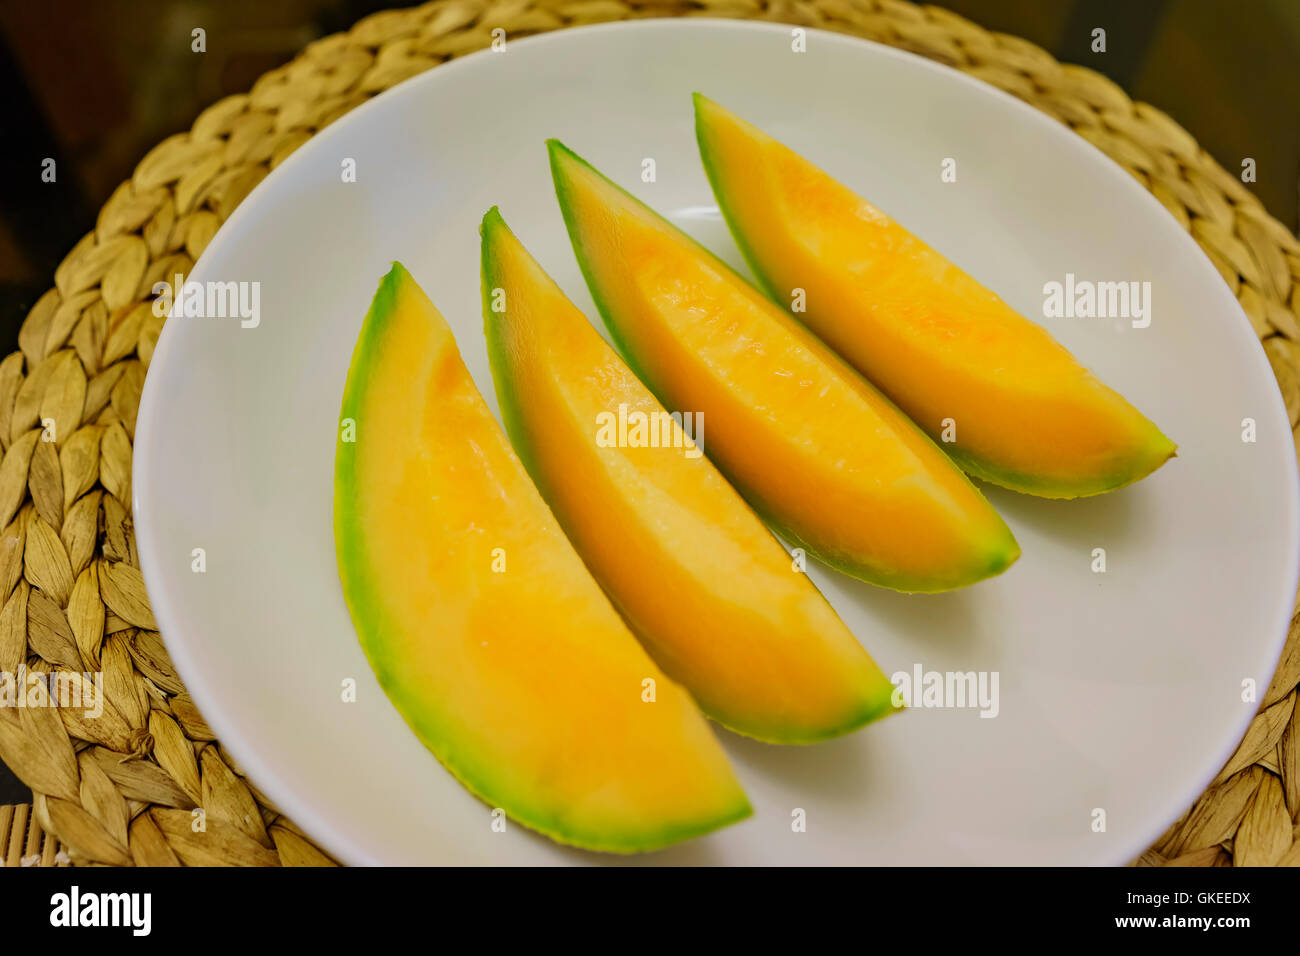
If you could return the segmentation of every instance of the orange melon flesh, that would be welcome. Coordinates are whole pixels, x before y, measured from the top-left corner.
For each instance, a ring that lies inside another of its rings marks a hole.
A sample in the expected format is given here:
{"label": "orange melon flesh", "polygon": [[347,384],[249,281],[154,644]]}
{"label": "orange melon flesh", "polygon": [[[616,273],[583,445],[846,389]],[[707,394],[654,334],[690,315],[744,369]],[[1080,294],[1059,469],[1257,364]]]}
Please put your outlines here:
{"label": "orange melon flesh", "polygon": [[[558,841],[594,850],[628,852],[654,849],[741,819],[751,810],[719,744],[687,693],[663,674],[630,633],[559,529],[472,382],[448,326],[403,267],[396,264],[380,285],[355,349],[342,407],[343,429],[336,456],[335,530],[338,562],[344,593],[364,651],[387,695],[422,741],[461,782],[487,804]],[[655,681],[655,702],[642,701],[645,680]],[[346,441],[348,420],[355,423],[355,441]]]}
{"label": "orange melon flesh", "polygon": [[714,256],[554,140],[549,144],[557,194],[579,263],[606,324],[633,370],[668,409],[704,413],[707,453],[765,520],[802,548],[844,572],[870,582],[905,591],[939,591],[964,586],[1006,569],[1020,552],[1006,524],[950,460],[893,405],[806,330]]}
{"label": "orange melon flesh", "polygon": [[[656,661],[689,690],[706,714],[737,732],[773,743],[807,743],[847,732],[893,710],[891,684],[804,573],[797,571],[786,551],[710,463],[683,428],[651,395],[518,241],[495,208],[484,217],[482,258],[485,330],[498,398],[507,432],[546,501],[584,561]],[[664,429],[618,441],[619,416],[631,429],[640,421],[664,423]],[[504,311],[492,311],[499,290]]]}
{"label": "orange melon flesh", "polygon": [[1176,446],[1126,400],[1095,377],[1041,327],[1019,315],[994,294],[874,206],[765,133],[697,93],[695,98],[697,136],[704,165],[721,209],[749,265],[776,301],[788,304],[796,287],[806,291],[805,310],[796,316],[885,393],[933,437],[940,438],[948,418],[955,424],[955,440],[941,445],[969,474],[1021,492],[1060,499],[1098,494],[1144,478],[1175,454]]}

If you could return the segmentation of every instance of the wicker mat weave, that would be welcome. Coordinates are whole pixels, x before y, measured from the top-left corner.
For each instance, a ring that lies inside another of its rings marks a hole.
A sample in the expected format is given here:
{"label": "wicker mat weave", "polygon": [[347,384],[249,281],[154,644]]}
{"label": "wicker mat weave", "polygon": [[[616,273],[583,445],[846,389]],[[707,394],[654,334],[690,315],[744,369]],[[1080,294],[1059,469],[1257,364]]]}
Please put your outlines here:
{"label": "wicker mat weave", "polygon": [[[514,37],[580,24],[642,17],[703,15],[773,20],[852,34],[919,53],[981,78],[1064,122],[1132,173],[1198,241],[1235,294],[1265,346],[1294,427],[1300,419],[1300,243],[1172,120],[1089,69],[1063,64],[1027,41],[987,31],[942,9],[889,0],[702,0],[641,3],[624,0],[436,0],[418,8],[380,13],[309,46],[296,60],[261,77],[249,93],[227,97],[200,114],[191,130],[159,143],[103,206],[95,227],[70,251],[19,332],[18,350],[0,362],[0,671],[104,672],[106,703],[101,719],[85,720],[80,710],[0,708],[0,756],[35,792],[32,807],[0,808],[0,859],[6,864],[311,865],[331,862],[247,780],[204,723],[169,661],[146,598],[136,552],[130,511],[131,449],[142,383],[162,325],[146,301],[154,282],[189,269],[230,212],[268,172],[321,128],[382,90],[449,59],[484,48],[498,26]],[[1300,623],[1294,620],[1279,670],[1239,749],[1211,787],[1137,863],[1148,865],[1300,865],[1300,726]],[[191,829],[194,807],[205,809],[206,830]],[[55,441],[39,440],[52,419]]]}

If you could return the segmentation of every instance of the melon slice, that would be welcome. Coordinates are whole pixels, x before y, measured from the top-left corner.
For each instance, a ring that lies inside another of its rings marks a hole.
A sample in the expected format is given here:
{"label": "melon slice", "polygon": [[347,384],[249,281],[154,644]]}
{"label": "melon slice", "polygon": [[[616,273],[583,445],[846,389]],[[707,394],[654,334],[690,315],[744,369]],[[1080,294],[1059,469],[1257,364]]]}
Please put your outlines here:
{"label": "melon slice", "polygon": [[633,370],[667,408],[704,414],[707,454],[765,520],[796,545],[842,571],[866,581],[904,591],[941,591],[968,585],[1006,569],[1020,552],[1008,527],[964,474],[901,412],[810,333],[718,259],[556,141],[548,143],[557,194],[576,255],[606,325]]}
{"label": "melon slice", "polygon": [[516,821],[564,843],[599,851],[648,851],[747,817],[750,807],[716,738],[687,693],[660,671],[625,626],[555,522],[473,384],[447,325],[404,268],[396,264],[379,286],[353,355],[342,406],[343,429],[336,456],[335,526],[337,557],[345,597],[362,646],[386,694],[422,741],[469,790]]}
{"label": "melon slice", "polygon": [[482,259],[485,331],[496,389],[507,433],[541,493],[580,555],[655,660],[690,692],[706,714],[734,731],[773,743],[802,744],[844,733],[891,712],[893,687],[809,579],[699,449],[709,432],[691,418],[673,418],[638,380],[524,248],[494,207],[484,218]]}
{"label": "melon slice", "polygon": [[886,394],[932,436],[956,439],[941,446],[970,474],[1017,491],[1051,498],[1070,498],[1106,492],[1144,478],[1176,453],[1176,445],[1124,398],[1097,379],[1040,326],[1019,315],[994,294],[874,206],[765,133],[697,93],[695,128],[704,165],[721,209],[749,265],[776,301],[789,304],[792,289],[804,289],[804,311],[796,316]]}

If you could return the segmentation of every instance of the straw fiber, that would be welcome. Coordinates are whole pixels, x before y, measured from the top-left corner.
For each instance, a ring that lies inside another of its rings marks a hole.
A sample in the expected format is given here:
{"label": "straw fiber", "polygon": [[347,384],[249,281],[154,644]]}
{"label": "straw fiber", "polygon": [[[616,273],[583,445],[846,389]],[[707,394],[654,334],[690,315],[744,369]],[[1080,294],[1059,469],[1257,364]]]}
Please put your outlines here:
{"label": "straw fiber", "polygon": [[[1300,419],[1300,244],[1235,176],[1225,171],[1176,122],[1089,69],[1060,63],[1025,40],[987,31],[942,9],[891,0],[628,2],[624,0],[436,0],[418,8],[374,14],[344,33],[313,42],[294,61],[261,77],[248,93],[227,97],[201,113],[190,131],[170,137],[149,152],[103,207],[92,230],[71,250],[24,322],[14,351],[0,365],[0,672],[104,673],[104,716],[87,720],[79,709],[0,708],[0,758],[34,790],[34,805],[0,808],[0,858],[6,865],[317,865],[331,862],[255,788],[214,738],[177,676],[156,627],[139,569],[130,510],[132,442],[141,388],[163,322],[149,308],[153,283],[188,271],[221,224],[257,183],[313,134],[375,94],[436,65],[488,46],[494,27],[513,37],[594,22],[644,17],[705,15],[778,21],[847,33],[909,50],[955,67],[1021,98],[1076,131],[1129,171],[1194,236],[1238,299],[1263,343],[1295,426]],[[1300,623],[1294,620],[1281,664],[1239,749],[1210,788],[1137,863],[1185,866],[1300,864],[1300,710],[1296,706],[1300,666]]]}

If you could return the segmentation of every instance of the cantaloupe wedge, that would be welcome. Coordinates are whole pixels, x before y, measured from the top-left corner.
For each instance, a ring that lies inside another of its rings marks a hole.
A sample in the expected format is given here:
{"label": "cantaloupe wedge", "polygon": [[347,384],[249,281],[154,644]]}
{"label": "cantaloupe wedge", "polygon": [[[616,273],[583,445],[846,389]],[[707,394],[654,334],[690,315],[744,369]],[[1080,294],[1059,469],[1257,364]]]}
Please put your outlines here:
{"label": "cantaloupe wedge", "polygon": [[674,419],[639,381],[514,236],[494,206],[482,221],[482,259],[485,332],[499,402],[510,439],[569,539],[654,659],[689,691],[706,714],[734,731],[773,743],[805,744],[844,733],[892,711],[893,686],[807,577],[693,441],[709,435],[694,419]]}
{"label": "cantaloupe wedge", "polygon": [[900,411],[810,333],[718,259],[556,141],[548,143],[557,194],[576,255],[605,323],[632,369],[668,409],[703,414],[707,425],[705,451],[763,518],[799,547],[852,576],[903,591],[939,591],[964,586],[1004,570],[1019,556],[1019,548],[1006,525],[974,486]]}
{"label": "cantaloupe wedge", "polygon": [[1176,446],[1126,400],[1095,377],[1041,327],[1018,314],[994,294],[882,212],[781,143],[697,93],[696,132],[704,165],[721,209],[749,265],[775,300],[789,306],[795,288],[805,291],[798,318],[899,405],[933,437],[956,439],[941,445],[969,474],[1018,491],[1058,499],[1103,493],[1144,478],[1175,454]]}
{"label": "cantaloupe wedge", "polygon": [[[588,849],[623,852],[650,850],[736,821],[751,813],[748,803],[707,723],[685,691],[662,673],[637,642],[565,538],[473,384],[447,325],[404,268],[396,264],[380,285],[362,329],[347,380],[336,460],[335,535],[343,591],[365,653],[389,698],[423,742],[470,791],[512,818],[559,841]],[[653,681],[654,701],[646,702],[646,681]]]}

